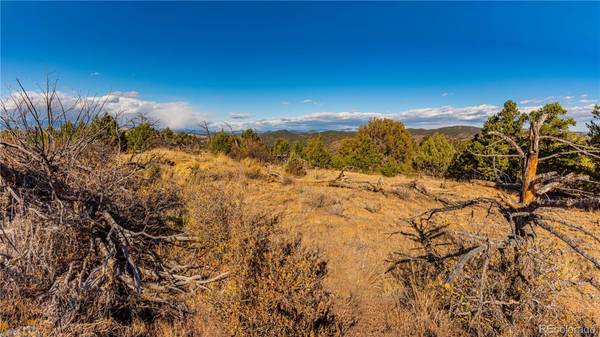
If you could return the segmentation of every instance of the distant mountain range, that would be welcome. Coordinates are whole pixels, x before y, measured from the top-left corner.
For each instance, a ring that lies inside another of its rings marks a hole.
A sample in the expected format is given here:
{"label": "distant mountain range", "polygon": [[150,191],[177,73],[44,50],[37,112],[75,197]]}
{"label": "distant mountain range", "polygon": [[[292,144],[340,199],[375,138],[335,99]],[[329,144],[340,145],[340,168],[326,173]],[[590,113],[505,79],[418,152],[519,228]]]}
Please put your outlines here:
{"label": "distant mountain range", "polygon": [[[337,142],[343,139],[352,137],[357,132],[351,131],[334,131],[330,130],[326,131],[300,131],[279,130],[260,133],[261,138],[269,144],[271,144],[276,138],[284,138],[291,142],[298,141],[305,142],[309,139],[315,137],[318,133],[326,144]],[[452,139],[462,140],[471,138],[482,129],[478,127],[468,126],[450,126],[434,129],[427,129],[409,128],[407,129],[412,135],[418,141],[424,137],[436,133],[442,134]]]}

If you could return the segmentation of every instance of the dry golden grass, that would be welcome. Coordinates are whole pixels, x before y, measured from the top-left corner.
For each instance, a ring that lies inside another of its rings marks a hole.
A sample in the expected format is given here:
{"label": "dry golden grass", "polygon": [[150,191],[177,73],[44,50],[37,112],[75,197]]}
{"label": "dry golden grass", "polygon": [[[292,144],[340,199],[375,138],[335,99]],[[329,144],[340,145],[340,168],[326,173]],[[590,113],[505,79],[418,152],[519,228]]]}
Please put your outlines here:
{"label": "dry golden grass", "polygon": [[[412,249],[412,243],[402,236],[388,234],[403,227],[402,219],[439,205],[436,201],[409,190],[394,196],[356,189],[331,187],[321,181],[335,179],[338,172],[330,170],[308,170],[305,177],[293,178],[286,175],[283,167],[263,165],[251,160],[236,161],[224,156],[215,156],[207,153],[191,154],[169,150],[153,150],[150,154],[159,155],[172,163],[160,172],[165,178],[175,179],[182,184],[193,184],[195,174],[213,181],[226,182],[230,190],[243,196],[244,202],[252,208],[280,215],[280,225],[287,237],[302,236],[305,246],[319,249],[328,261],[329,272],[324,284],[335,296],[338,310],[349,312],[359,318],[351,334],[364,336],[431,335],[456,335],[460,333],[436,306],[435,299],[425,294],[416,294],[415,307],[399,309],[397,305],[399,286],[386,275],[386,260],[393,251]],[[561,304],[576,315],[600,322],[600,298],[589,285],[572,286],[588,275],[600,280],[600,273],[585,263],[569,249],[538,230],[539,239],[550,247],[559,247],[562,252],[556,263],[560,268],[559,275],[566,280],[561,295]],[[386,178],[376,175],[347,173],[351,179],[377,183],[380,179],[384,186],[409,183],[415,180],[433,194],[455,199],[465,199],[484,196],[496,197],[499,191],[483,184],[454,182],[424,177],[400,177]],[[503,231],[493,217],[486,217],[485,211],[468,214],[459,214],[447,219],[451,227],[495,234]],[[600,213],[570,210],[557,210],[564,218],[574,220],[600,235]],[[597,256],[600,251],[600,247],[589,246]],[[278,172],[281,180],[271,176],[268,172]]]}

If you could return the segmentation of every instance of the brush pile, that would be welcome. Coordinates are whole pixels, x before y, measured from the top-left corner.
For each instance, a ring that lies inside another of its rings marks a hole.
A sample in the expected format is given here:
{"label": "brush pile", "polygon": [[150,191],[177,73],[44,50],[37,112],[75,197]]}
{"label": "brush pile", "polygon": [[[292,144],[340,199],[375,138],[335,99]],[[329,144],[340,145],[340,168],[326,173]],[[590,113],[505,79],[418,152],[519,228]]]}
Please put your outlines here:
{"label": "brush pile", "polygon": [[210,281],[208,273],[197,265],[183,263],[169,246],[187,246],[193,239],[186,235],[182,224],[183,206],[176,188],[153,183],[143,175],[145,163],[121,160],[117,149],[108,145],[107,138],[114,136],[115,125],[104,123],[99,114],[102,110],[102,102],[81,99],[69,107],[64,106],[54,86],[49,84],[41,98],[32,98],[23,88],[3,101],[0,119],[0,319],[20,326],[37,318],[55,335],[79,335],[92,332],[104,335],[126,335],[124,329],[134,321],[150,321],[157,317],[180,317],[186,310],[175,295],[186,291],[190,286],[203,287]]}

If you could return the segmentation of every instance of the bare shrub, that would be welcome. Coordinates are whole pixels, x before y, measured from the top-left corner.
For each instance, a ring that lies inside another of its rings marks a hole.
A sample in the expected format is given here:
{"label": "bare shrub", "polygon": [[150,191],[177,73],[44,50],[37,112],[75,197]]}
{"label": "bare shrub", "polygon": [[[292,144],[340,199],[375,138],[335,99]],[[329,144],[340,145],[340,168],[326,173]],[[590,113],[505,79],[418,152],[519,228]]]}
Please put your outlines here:
{"label": "bare shrub", "polygon": [[271,232],[275,219],[260,217],[248,222],[253,230],[246,230],[233,240],[231,253],[228,257],[230,264],[237,266],[234,276],[234,282],[221,297],[214,298],[218,311],[226,322],[230,335],[243,336],[324,336],[341,335],[344,329],[344,323],[334,314],[332,297],[324,288],[322,282],[327,272],[326,262],[322,260],[317,252],[305,250],[302,246],[300,240],[288,241],[273,240]]}
{"label": "bare shrub", "polygon": [[402,200],[409,200],[413,198],[414,197],[414,193],[411,187],[400,185],[399,186],[395,186],[392,192],[394,195]]}
{"label": "bare shrub", "polygon": [[311,207],[317,209],[326,209],[330,210],[336,207],[341,207],[341,200],[335,197],[329,195],[325,193],[317,193],[315,194],[309,194],[306,203]]}
{"label": "bare shrub", "polygon": [[339,216],[343,216],[344,208],[342,204],[340,203],[335,203],[328,208],[329,213]]}
{"label": "bare shrub", "polygon": [[243,200],[239,194],[230,186],[226,186],[216,183],[200,180],[194,182],[194,188],[190,188],[186,190],[190,221],[189,227],[198,239],[198,243],[202,249],[210,253],[221,263],[233,233],[238,225],[243,219],[242,206],[243,208]]}
{"label": "bare shrub", "polygon": [[264,176],[263,171],[263,167],[255,161],[247,159],[244,159],[242,162],[244,166],[243,169],[243,173],[246,178],[253,179],[259,179],[263,177]]}
{"label": "bare shrub", "polygon": [[366,202],[366,200],[363,207],[369,212],[372,213],[377,213],[381,211],[382,207],[383,206],[379,203],[374,203]]}
{"label": "bare shrub", "polygon": [[[198,236],[202,238],[218,237],[220,240],[211,244],[222,267],[231,271],[230,277],[223,285],[221,291],[204,295],[204,299],[216,312],[225,335],[238,336],[326,336],[341,335],[349,326],[347,318],[338,316],[334,311],[333,296],[324,288],[323,281],[327,273],[327,265],[318,252],[305,249],[300,239],[288,240],[280,238],[277,231],[278,217],[261,213],[252,215],[247,212],[247,208],[236,192],[229,187],[224,187],[211,183],[210,187],[202,187],[200,191],[218,191],[208,196],[200,192],[190,201],[191,207],[200,210],[207,210],[218,217],[194,218],[194,230],[199,232]],[[199,213],[192,211],[192,215]]]}
{"label": "bare shrub", "polygon": [[306,169],[305,167],[306,165],[304,161],[296,152],[292,152],[289,157],[286,163],[284,168],[286,173],[291,174],[295,176],[305,176],[306,174]]}
{"label": "bare shrub", "polygon": [[290,177],[286,175],[285,175],[281,177],[280,183],[283,185],[289,185],[293,184],[294,181],[293,178]]}
{"label": "bare shrub", "polygon": [[[0,194],[3,200],[0,233],[0,299],[2,303],[17,301],[31,303],[44,310],[31,313],[50,323],[54,335],[104,334],[124,335],[138,328],[133,322],[161,317],[170,318],[181,317],[186,309],[174,296],[194,284],[200,286],[206,283],[204,274],[190,275],[197,267],[181,266],[166,252],[168,246],[186,245],[191,239],[182,229],[183,210],[178,191],[172,186],[160,186],[143,176],[144,163],[120,161],[117,150],[108,146],[99,137],[104,131],[92,125],[102,108],[102,103],[82,99],[69,108],[63,105],[50,81],[39,102],[32,98],[24,88],[2,101],[0,127],[4,130],[0,143]],[[4,304],[0,309],[0,317],[16,318],[28,312],[9,312]]]}
{"label": "bare shrub", "polygon": [[[473,257],[468,264],[462,265],[464,260],[453,249],[460,247],[468,253],[476,242],[464,237],[456,237],[437,231],[439,236],[429,241],[422,251],[429,250],[425,254],[430,260],[417,258],[406,263],[402,268],[394,269],[392,275],[404,286],[405,291],[400,297],[400,307],[407,308],[418,306],[419,296],[433,296],[436,300],[436,308],[445,312],[455,325],[461,326],[465,334],[482,335],[498,335],[510,333],[514,335],[536,335],[539,326],[561,323],[579,324],[562,320],[565,314],[557,303],[560,281],[556,276],[558,269],[552,259],[555,253],[532,244],[525,253],[508,246],[501,250],[492,249],[486,246],[480,255]],[[531,264],[526,280],[517,266],[518,260],[535,262]],[[426,237],[436,236],[435,231],[426,230]],[[456,274],[461,266],[460,277]]]}

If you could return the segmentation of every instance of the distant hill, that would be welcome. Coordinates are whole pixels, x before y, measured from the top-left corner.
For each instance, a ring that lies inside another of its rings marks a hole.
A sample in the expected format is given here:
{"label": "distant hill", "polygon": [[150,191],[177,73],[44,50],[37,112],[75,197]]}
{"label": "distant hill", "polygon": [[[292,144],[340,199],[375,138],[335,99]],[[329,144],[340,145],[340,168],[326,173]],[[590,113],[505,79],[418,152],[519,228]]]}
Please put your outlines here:
{"label": "distant hill", "polygon": [[470,138],[481,131],[481,128],[477,127],[469,126],[450,126],[434,129],[416,129],[408,128],[408,130],[414,137],[418,139],[435,133],[439,133],[444,135],[450,138],[459,139],[465,139]]}
{"label": "distant hill", "polygon": [[266,132],[260,134],[261,138],[270,144],[277,138],[282,138],[286,139],[291,142],[299,141],[305,143],[307,140],[312,138],[319,134],[325,143],[328,144],[347,138],[350,138],[354,136],[355,132],[351,131],[335,131],[331,130],[323,131],[299,131],[280,130],[276,131],[272,131]]}
{"label": "distant hill", "polygon": [[[278,138],[284,138],[291,142],[298,141],[305,142],[309,139],[314,137],[319,133],[326,144],[336,143],[343,139],[353,137],[355,133],[354,131],[334,131],[330,130],[326,131],[300,131],[278,130],[276,131],[270,131],[259,134],[266,143],[271,144]],[[409,128],[407,129],[417,141],[423,138],[423,137],[437,133],[443,134],[449,138],[461,140],[470,138],[479,132],[481,128],[469,126],[450,126],[434,129],[417,129]]]}

